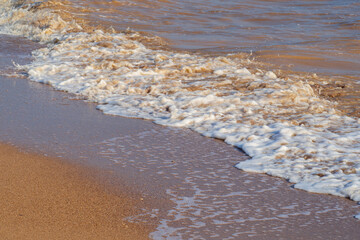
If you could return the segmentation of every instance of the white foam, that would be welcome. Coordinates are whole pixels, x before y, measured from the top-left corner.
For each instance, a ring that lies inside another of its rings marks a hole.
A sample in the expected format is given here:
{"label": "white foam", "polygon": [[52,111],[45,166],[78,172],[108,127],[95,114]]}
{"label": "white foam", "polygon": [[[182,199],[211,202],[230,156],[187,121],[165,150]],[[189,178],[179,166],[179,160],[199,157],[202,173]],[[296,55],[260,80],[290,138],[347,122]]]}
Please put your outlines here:
{"label": "white foam", "polygon": [[63,3],[59,1],[46,1],[40,2],[32,1],[0,0],[0,33],[22,36],[38,41],[45,42],[53,40],[56,36],[60,36],[74,29],[81,29],[81,26],[77,24],[73,21],[69,22],[64,21],[59,15],[51,13],[48,8],[38,9],[37,7],[44,3],[50,5],[63,5]]}
{"label": "white foam", "polygon": [[[342,116],[334,109],[335,103],[323,99],[316,95],[310,85],[299,79],[278,77],[274,72],[252,71],[242,66],[242,60],[230,56],[210,57],[159,50],[151,50],[135,40],[137,33],[129,34],[113,34],[96,31],[92,33],[66,33],[65,28],[53,28],[49,31],[38,29],[31,34],[49,42],[56,38],[60,39],[57,44],[49,43],[48,47],[34,52],[34,61],[25,67],[31,80],[52,85],[57,89],[80,95],[91,101],[99,103],[98,108],[108,114],[149,119],[163,125],[189,128],[206,136],[222,139],[227,143],[243,149],[252,158],[235,166],[246,171],[265,173],[288,179],[295,187],[312,192],[327,193],[360,201],[360,136],[359,119]],[[15,21],[5,29],[15,29],[16,34],[21,32],[19,21]],[[63,21],[51,15],[52,19]]]}

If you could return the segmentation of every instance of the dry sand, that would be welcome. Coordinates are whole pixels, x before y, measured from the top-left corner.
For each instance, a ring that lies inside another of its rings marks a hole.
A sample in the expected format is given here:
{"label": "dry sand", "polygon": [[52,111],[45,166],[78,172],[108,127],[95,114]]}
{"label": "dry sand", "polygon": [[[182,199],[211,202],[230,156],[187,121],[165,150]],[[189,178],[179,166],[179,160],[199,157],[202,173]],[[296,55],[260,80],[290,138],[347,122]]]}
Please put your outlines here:
{"label": "dry sand", "polygon": [[130,196],[107,191],[89,175],[92,171],[86,171],[85,167],[79,168],[59,160],[49,158],[39,155],[21,152],[13,147],[5,145],[0,145],[0,239],[147,239],[151,228],[147,226],[125,222],[123,218],[136,213],[136,205],[141,204],[141,200],[131,193]]}

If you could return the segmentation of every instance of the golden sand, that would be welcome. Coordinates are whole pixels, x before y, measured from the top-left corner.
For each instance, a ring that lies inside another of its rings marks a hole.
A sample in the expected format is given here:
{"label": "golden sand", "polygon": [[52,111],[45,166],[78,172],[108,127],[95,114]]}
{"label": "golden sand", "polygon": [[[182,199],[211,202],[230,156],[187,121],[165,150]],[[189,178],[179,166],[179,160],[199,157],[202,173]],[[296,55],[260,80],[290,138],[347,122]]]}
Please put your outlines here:
{"label": "golden sand", "polygon": [[23,153],[12,147],[5,145],[0,145],[0,239],[147,239],[151,228],[147,226],[134,224],[124,221],[124,217],[131,216],[140,200],[135,199],[134,194],[116,194],[95,181],[93,177],[85,175],[91,172],[77,166],[73,166],[60,160],[48,158],[40,155]]}

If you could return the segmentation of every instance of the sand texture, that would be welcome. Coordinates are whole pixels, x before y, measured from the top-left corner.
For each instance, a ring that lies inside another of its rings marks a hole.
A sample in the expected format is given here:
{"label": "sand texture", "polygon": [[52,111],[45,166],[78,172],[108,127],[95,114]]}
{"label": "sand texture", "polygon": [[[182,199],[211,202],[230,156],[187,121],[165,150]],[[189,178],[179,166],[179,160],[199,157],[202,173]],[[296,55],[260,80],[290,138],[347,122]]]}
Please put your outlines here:
{"label": "sand texture", "polygon": [[89,176],[85,176],[87,172],[60,161],[33,154],[23,153],[12,147],[0,144],[0,239],[147,239],[150,230],[148,227],[126,222],[122,219],[134,213],[135,205],[141,200],[136,200],[132,197],[107,192]]}

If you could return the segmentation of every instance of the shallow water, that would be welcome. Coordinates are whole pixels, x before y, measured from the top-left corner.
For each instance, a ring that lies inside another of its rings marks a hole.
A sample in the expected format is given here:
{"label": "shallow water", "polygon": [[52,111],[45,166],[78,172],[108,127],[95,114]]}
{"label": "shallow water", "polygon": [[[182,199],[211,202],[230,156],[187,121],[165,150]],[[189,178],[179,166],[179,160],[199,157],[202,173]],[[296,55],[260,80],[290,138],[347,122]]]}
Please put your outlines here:
{"label": "shallow water", "polygon": [[[326,193],[360,200],[359,120],[356,114],[348,111],[349,117],[343,114],[343,105],[338,105],[334,100],[346,99],[348,109],[358,108],[357,73],[346,70],[349,75],[341,75],[342,80],[333,81],[327,77],[320,78],[312,71],[311,76],[282,71],[260,62],[253,61],[248,54],[227,54],[238,50],[236,40],[230,40],[225,50],[215,37],[228,38],[209,30],[208,18],[220,24],[222,18],[214,18],[208,16],[222,16],[223,12],[244,9],[234,7],[234,1],[220,7],[209,4],[191,6],[186,2],[126,2],[112,1],[110,5],[103,2],[78,2],[76,6],[65,2],[52,1],[14,6],[3,0],[4,8],[0,11],[2,32],[23,36],[46,43],[46,47],[33,52],[34,62],[17,68],[26,73],[31,80],[52,85],[56,89],[76,94],[80,98],[99,103],[98,108],[108,114],[149,119],[163,125],[189,128],[206,136],[220,139],[243,150],[252,158],[237,164],[238,168],[248,171],[265,173],[288,179],[298,188],[313,192]],[[312,11],[330,21],[336,21],[323,12],[311,9],[305,4],[265,1],[261,6],[247,3],[246,17],[248,24],[258,24],[263,37],[273,36],[273,41],[248,41],[255,44],[256,52],[263,51],[268,47],[277,51],[280,42],[286,42],[282,46],[294,46],[285,49],[295,54],[292,48],[329,44],[326,51],[313,51],[312,61],[331,69],[335,65],[339,66],[337,72],[345,70],[339,64],[324,65],[322,60],[317,61],[316,54],[324,55],[330,61],[340,35],[356,38],[357,13],[343,14],[354,19],[354,28],[344,28],[339,32],[326,28],[325,20],[315,24],[325,33],[320,35],[318,43],[304,44],[315,31]],[[186,42],[169,36],[171,48],[158,46],[159,38],[132,31],[118,32],[108,27],[117,23],[116,28],[122,29],[123,14],[116,12],[125,8],[129,14],[134,5],[141,12],[135,14],[149,19],[141,21],[149,24],[140,24],[137,30],[150,31],[156,35],[162,34],[152,22],[167,15],[157,13],[163,9],[169,12],[167,16],[179,16],[163,26],[166,31],[190,40]],[[315,5],[326,12],[332,13],[344,4],[336,1],[326,4],[319,2]],[[274,33],[280,24],[279,15],[291,22],[290,27],[297,34],[291,35],[284,25],[284,34]],[[217,52],[207,49],[187,53],[173,48],[198,49],[197,44],[214,47],[218,43]],[[266,23],[252,16],[275,11],[283,8],[292,14],[267,14]],[[202,29],[199,33],[185,32],[195,25]],[[342,52],[356,53],[356,45],[347,44],[350,48]],[[307,59],[300,56],[280,59]],[[208,36],[211,41],[193,36]],[[235,13],[233,22],[241,22]],[[187,30],[176,30],[175,24]],[[183,24],[180,20],[188,19],[189,24]],[[295,30],[303,24],[309,27]],[[254,35],[244,34],[252,39]],[[351,67],[357,61],[351,60]],[[330,37],[333,41],[324,41]]]}
{"label": "shallow water", "polygon": [[[357,0],[307,1],[300,0],[294,1],[249,1],[245,0],[224,2],[219,0],[205,1],[143,1],[139,0],[123,1],[86,1],[74,0],[77,15],[90,21],[95,25],[110,26],[118,30],[123,30],[129,28],[159,36],[165,39],[165,44],[176,49],[199,51],[204,54],[247,53],[247,57],[272,65],[269,69],[281,69],[285,71],[296,71],[310,79],[314,73],[325,77],[325,81],[330,83],[321,87],[323,96],[339,102],[340,108],[351,115],[360,116],[360,14],[360,5]],[[339,91],[339,87],[332,85],[337,82],[344,87]]]}
{"label": "shallow water", "polygon": [[211,52],[252,52],[256,55],[274,62],[286,65],[293,64],[292,68],[298,70],[331,74],[360,76],[360,4],[357,0],[307,1],[302,0],[288,1],[240,0],[222,1],[218,0],[182,1],[177,0],[157,1],[132,0],[126,1],[84,1],[74,0],[76,4],[87,10],[86,17],[121,30],[129,27],[139,31],[146,31],[165,38],[172,47],[189,50],[194,49]]}

